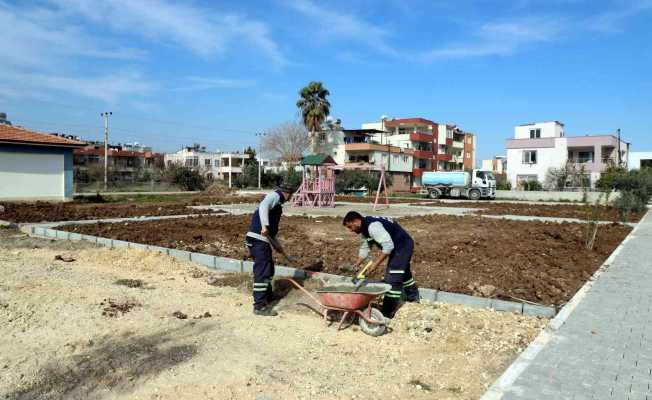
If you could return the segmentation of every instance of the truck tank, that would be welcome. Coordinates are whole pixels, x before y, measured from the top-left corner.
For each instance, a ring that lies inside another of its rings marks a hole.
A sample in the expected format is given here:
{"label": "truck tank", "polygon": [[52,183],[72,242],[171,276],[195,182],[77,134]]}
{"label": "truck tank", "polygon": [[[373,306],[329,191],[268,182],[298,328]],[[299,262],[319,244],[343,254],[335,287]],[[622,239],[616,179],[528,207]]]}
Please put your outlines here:
{"label": "truck tank", "polygon": [[468,186],[470,180],[470,176],[468,172],[462,171],[434,171],[430,172],[424,172],[422,178],[422,184],[435,186],[441,185],[452,186],[459,186],[464,187]]}

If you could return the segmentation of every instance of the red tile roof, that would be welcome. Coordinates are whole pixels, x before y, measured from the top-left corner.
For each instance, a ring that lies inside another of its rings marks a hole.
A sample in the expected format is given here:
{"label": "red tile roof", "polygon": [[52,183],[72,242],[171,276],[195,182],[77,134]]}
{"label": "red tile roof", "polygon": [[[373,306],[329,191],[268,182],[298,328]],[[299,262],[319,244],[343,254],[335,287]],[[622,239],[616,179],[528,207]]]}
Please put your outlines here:
{"label": "red tile roof", "polygon": [[85,142],[73,140],[53,135],[34,132],[26,129],[8,125],[0,124],[0,142],[21,144],[54,146],[69,147],[85,146]]}

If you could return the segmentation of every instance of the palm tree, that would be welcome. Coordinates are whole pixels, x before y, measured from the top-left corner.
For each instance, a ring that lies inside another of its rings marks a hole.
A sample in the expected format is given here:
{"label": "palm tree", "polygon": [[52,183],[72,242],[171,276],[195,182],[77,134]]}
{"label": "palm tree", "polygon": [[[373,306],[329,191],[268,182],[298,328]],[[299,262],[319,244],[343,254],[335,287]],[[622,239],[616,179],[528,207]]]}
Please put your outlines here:
{"label": "palm tree", "polygon": [[311,152],[314,154],[318,152],[319,137],[318,135],[321,131],[322,122],[330,115],[330,104],[326,97],[330,94],[321,82],[312,81],[298,92],[300,97],[296,104],[300,110],[302,117],[303,123],[310,133],[311,143]]}

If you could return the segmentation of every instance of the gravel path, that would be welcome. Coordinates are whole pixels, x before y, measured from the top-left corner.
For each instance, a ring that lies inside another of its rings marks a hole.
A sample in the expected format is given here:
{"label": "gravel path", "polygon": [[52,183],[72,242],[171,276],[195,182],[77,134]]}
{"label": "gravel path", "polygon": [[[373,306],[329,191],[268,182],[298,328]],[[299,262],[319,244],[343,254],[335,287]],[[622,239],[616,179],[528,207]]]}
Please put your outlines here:
{"label": "gravel path", "polygon": [[[392,325],[392,332],[380,338],[367,337],[355,327],[338,332],[321,321],[310,310],[295,304],[306,299],[292,291],[279,305],[279,318],[260,318],[251,314],[250,295],[241,287],[215,287],[205,283],[211,271],[161,255],[129,250],[110,250],[83,243],[59,242],[30,238],[11,230],[0,229],[0,338],[0,399],[174,399],[191,398],[224,399],[327,399],[341,398],[428,399],[478,399],[488,386],[537,334],[547,320],[441,304],[409,305],[402,308]],[[141,280],[142,286],[134,288],[114,283],[120,279]],[[54,259],[56,255],[75,258],[72,263]],[[177,311],[189,316],[185,320],[172,315]]]}

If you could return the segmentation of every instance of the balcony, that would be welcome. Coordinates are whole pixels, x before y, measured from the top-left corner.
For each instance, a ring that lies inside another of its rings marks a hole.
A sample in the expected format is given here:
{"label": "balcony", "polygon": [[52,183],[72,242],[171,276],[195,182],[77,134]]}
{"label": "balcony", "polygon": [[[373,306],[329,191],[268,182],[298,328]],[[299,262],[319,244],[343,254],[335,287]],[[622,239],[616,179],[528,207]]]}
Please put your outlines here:
{"label": "balcony", "polygon": [[433,140],[433,135],[420,132],[414,132],[410,134],[410,139],[411,141],[420,142],[432,142]]}
{"label": "balcony", "polygon": [[459,163],[463,163],[464,161],[464,159],[462,155],[453,155],[451,159],[453,161],[451,162]]}
{"label": "balcony", "polygon": [[415,150],[413,151],[413,155],[415,158],[428,159],[432,159],[433,157],[433,152],[430,150]]}
{"label": "balcony", "polygon": [[436,160],[441,161],[451,161],[452,157],[452,155],[450,154],[437,154],[436,156]]}
{"label": "balcony", "polygon": [[453,141],[452,147],[462,149],[464,148],[464,142],[462,141]]}
{"label": "balcony", "polygon": [[423,168],[414,168],[412,171],[412,175],[415,177],[420,177],[424,174],[422,173],[426,170]]}

